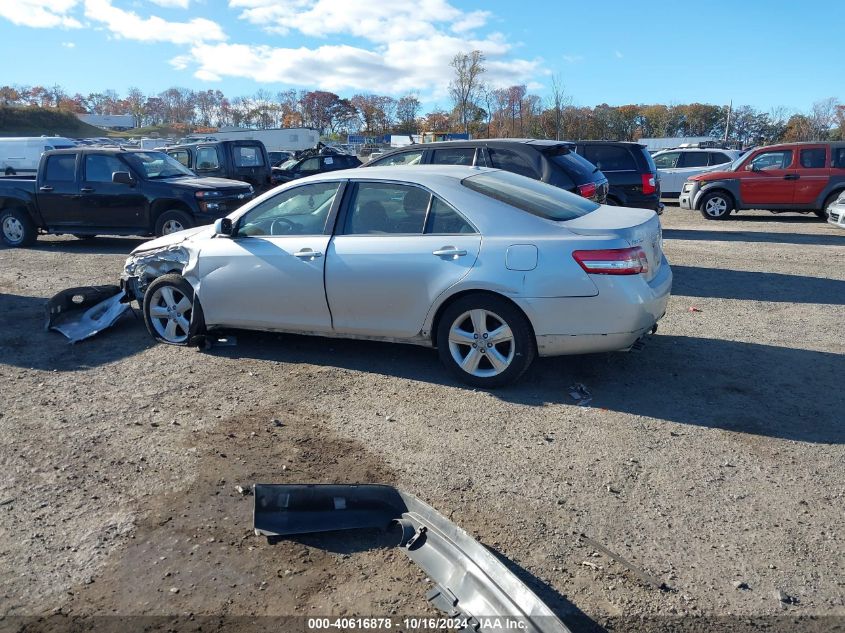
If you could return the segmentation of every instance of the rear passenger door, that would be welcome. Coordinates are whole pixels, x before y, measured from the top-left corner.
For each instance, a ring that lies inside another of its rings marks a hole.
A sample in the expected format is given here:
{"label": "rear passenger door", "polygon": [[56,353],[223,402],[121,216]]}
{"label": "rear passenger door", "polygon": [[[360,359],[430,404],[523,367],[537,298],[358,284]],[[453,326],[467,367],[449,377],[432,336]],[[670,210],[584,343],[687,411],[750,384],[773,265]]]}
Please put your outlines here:
{"label": "rear passenger door", "polygon": [[83,222],[83,216],[77,177],[77,158],[79,153],[49,155],[44,163],[43,173],[39,174],[37,198],[40,214],[49,228],[77,226]]}
{"label": "rear passenger door", "polygon": [[829,182],[830,176],[830,147],[822,144],[804,146],[799,150],[797,170],[798,178],[795,182],[794,202],[799,205],[811,205],[815,203]]}
{"label": "rear passenger door", "polygon": [[481,238],[474,227],[451,206],[421,187],[396,183],[363,181],[356,184],[328,249],[325,275],[326,293],[335,331],[342,333],[408,339],[418,334],[435,299],[467,274],[477,259]]}

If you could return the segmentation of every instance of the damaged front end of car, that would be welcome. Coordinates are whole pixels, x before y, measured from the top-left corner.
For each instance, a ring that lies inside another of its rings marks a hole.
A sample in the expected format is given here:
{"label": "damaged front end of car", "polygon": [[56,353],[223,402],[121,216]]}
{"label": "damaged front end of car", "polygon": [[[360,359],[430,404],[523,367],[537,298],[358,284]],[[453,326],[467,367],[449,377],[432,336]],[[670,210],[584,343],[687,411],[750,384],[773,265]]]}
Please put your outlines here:
{"label": "damaged front end of car", "polygon": [[170,245],[133,253],[126,261],[121,278],[121,288],[131,300],[134,300],[141,304],[147,288],[152,281],[165,274],[172,273],[184,274],[191,261],[191,252],[181,244],[172,244]]}

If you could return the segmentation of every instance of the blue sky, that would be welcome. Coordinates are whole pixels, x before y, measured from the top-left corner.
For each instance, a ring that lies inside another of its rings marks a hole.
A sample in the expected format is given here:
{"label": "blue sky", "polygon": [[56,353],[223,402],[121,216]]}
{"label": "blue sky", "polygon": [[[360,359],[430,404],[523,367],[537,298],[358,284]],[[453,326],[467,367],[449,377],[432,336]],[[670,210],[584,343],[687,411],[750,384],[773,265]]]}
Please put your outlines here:
{"label": "blue sky", "polygon": [[496,86],[525,82],[531,91],[547,96],[552,76],[559,75],[575,105],[691,102],[748,104],[763,110],[779,106],[806,112],[814,101],[833,96],[845,101],[845,54],[842,49],[845,2],[828,0],[788,3],[782,0],[691,3],[654,1],[643,3],[609,0],[599,3],[566,0],[539,2],[456,0],[29,0],[0,0],[0,53],[5,61],[0,83],[62,85],[67,91],[87,93],[112,88],[123,94],[131,85],[153,94],[175,85],[196,89],[218,88],[229,96],[252,95],[261,87],[274,93],[286,88],[331,90],[346,97],[357,92],[399,95],[415,89],[426,107],[448,107],[449,60],[457,51],[479,48],[487,54],[488,80]]}

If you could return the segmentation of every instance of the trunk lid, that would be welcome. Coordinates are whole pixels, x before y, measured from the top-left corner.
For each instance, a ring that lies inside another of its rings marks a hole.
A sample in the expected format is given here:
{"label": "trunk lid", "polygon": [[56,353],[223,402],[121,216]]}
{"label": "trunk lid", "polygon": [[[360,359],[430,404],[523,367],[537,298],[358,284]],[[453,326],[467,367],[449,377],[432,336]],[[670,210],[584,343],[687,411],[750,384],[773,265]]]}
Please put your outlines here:
{"label": "trunk lid", "polygon": [[640,246],[647,256],[649,271],[643,275],[648,280],[652,279],[660,269],[663,256],[661,226],[657,215],[652,211],[645,209],[636,209],[602,205],[599,209],[578,218],[560,224],[577,235],[606,235],[611,238],[623,239],[631,246]]}

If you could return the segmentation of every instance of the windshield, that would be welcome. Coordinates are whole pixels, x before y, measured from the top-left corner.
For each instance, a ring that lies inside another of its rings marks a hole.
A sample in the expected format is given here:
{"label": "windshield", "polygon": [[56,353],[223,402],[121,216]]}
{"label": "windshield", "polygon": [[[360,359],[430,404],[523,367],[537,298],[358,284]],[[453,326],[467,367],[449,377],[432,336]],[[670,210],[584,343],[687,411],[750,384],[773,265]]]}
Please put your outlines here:
{"label": "windshield", "polygon": [[290,159],[281,164],[279,168],[281,169],[288,170],[292,169],[297,163],[297,160],[293,159]]}
{"label": "windshield", "polygon": [[744,152],[736,159],[729,164],[719,168],[719,171],[736,171],[740,165],[750,153],[750,150]]}
{"label": "windshield", "polygon": [[559,221],[571,220],[589,213],[599,208],[598,204],[554,186],[510,172],[498,171],[468,177],[461,181],[465,187],[489,197],[542,218]]}
{"label": "windshield", "polygon": [[172,157],[162,152],[133,152],[126,155],[127,159],[132,163],[134,167],[140,171],[149,179],[158,179],[182,176],[195,176],[194,173]]}

